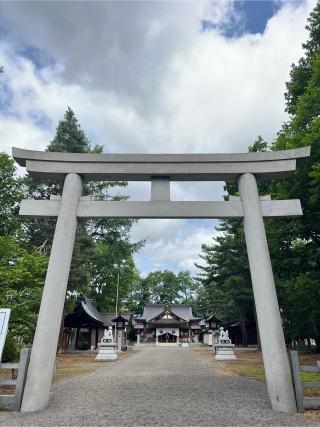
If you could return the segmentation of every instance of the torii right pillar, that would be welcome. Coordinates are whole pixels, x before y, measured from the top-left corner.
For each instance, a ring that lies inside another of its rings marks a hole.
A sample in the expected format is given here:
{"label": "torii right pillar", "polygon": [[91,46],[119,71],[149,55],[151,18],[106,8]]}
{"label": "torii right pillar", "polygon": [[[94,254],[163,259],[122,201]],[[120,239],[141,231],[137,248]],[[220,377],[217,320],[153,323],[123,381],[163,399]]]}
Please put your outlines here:
{"label": "torii right pillar", "polygon": [[275,286],[271,262],[267,242],[257,184],[255,176],[249,172],[241,175],[238,182],[244,213],[244,228],[249,262],[254,296],[258,322],[266,379],[268,392],[273,410],[285,412],[296,412],[296,405],[291,373],[285,342]]}

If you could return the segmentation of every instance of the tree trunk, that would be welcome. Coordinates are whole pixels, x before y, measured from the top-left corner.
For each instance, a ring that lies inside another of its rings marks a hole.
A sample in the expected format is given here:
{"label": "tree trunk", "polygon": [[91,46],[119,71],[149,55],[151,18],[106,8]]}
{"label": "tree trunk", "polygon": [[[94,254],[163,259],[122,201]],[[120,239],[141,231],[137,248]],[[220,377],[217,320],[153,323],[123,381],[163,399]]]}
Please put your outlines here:
{"label": "tree trunk", "polygon": [[241,333],[242,339],[242,344],[244,347],[248,347],[247,331],[246,328],[246,321],[242,319],[243,320],[240,320]]}
{"label": "tree trunk", "polygon": [[62,353],[64,352],[64,348],[63,350],[64,344],[64,327],[65,313],[63,313],[61,321],[59,336],[57,350],[57,354]]}
{"label": "tree trunk", "polygon": [[307,339],[308,347],[308,349],[310,352],[312,347],[310,337],[305,338]]}
{"label": "tree trunk", "polygon": [[259,328],[257,318],[255,306],[254,304],[254,314],[256,327],[257,339],[257,349],[260,353],[262,351],[260,337]]}

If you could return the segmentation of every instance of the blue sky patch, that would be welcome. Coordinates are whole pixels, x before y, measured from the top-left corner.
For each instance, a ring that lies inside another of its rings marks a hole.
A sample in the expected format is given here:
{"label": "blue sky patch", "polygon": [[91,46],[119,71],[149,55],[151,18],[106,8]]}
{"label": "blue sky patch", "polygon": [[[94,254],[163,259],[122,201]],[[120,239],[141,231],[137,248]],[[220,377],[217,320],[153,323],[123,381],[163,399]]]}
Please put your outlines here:
{"label": "blue sky patch", "polygon": [[243,14],[244,18],[244,32],[254,34],[259,33],[263,33],[266,27],[268,21],[283,5],[279,2],[267,1],[263,0],[253,1],[237,1],[234,3],[235,11]]}
{"label": "blue sky patch", "polygon": [[[0,95],[0,111],[3,113],[7,113],[9,109],[11,101],[13,97],[13,94],[11,88],[7,84],[2,81]],[[0,79],[4,80],[4,75],[0,75]]]}
{"label": "blue sky patch", "polygon": [[[257,0],[237,0],[233,2],[233,8],[228,21],[218,26],[220,33],[227,38],[231,38],[240,37],[245,34],[250,34],[263,33],[266,27],[268,20],[280,10],[284,3],[283,1]],[[217,28],[217,25],[207,20],[202,20],[202,27],[203,31],[209,30]],[[304,1],[302,0],[292,0],[291,4],[298,6]]]}
{"label": "blue sky patch", "polygon": [[43,49],[39,49],[33,46],[26,46],[24,47],[18,51],[18,54],[27,58],[32,61],[36,68],[39,69],[49,66],[53,66],[55,63],[54,59],[44,50]]}
{"label": "blue sky patch", "polygon": [[52,121],[50,120],[48,116],[43,113],[39,111],[33,111],[29,113],[29,116],[32,120],[35,125],[41,129],[45,130],[52,129],[53,125]]}

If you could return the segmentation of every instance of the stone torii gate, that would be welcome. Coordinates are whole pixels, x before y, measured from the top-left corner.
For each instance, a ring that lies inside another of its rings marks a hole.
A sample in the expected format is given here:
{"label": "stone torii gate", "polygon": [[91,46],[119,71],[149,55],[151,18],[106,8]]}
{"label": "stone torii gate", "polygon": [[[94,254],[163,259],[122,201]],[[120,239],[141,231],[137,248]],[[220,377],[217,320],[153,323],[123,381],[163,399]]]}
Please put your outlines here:
{"label": "stone torii gate", "polygon": [[[30,175],[37,178],[64,180],[62,196],[46,200],[22,200],[19,214],[28,217],[57,217],[57,221],[34,340],[21,411],[35,411],[44,409],[48,404],[60,327],[78,218],[243,218],[246,242],[265,369],[268,392],[272,408],[284,412],[296,411],[296,405],[271,264],[263,221],[263,217],[292,217],[302,215],[300,200],[272,200],[268,197],[259,197],[256,180],[282,179],[291,175],[296,169],[297,162],[310,155],[310,147],[291,150],[237,154],[83,154],[32,151],[13,148],[13,157],[21,166],[25,166]],[[104,180],[151,181],[151,201],[91,201],[86,197],[81,197],[83,181]],[[240,198],[232,198],[228,201],[201,202],[195,201],[170,201],[170,180],[175,181],[238,181]]]}

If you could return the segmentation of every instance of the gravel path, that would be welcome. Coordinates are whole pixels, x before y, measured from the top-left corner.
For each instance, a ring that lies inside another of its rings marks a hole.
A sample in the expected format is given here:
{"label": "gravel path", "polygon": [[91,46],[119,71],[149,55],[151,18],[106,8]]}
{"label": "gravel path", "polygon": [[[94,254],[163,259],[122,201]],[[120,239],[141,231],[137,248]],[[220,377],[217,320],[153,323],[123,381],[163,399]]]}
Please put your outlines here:
{"label": "gravel path", "polygon": [[273,412],[269,407],[265,385],[254,380],[236,376],[223,375],[218,372],[213,361],[197,354],[192,349],[147,347],[139,350],[132,356],[108,365],[105,369],[86,377],[76,378],[57,386],[52,393],[49,408],[44,411],[36,413],[0,413],[0,425],[59,426],[204,426],[296,426],[319,425],[306,420],[301,416]]}

